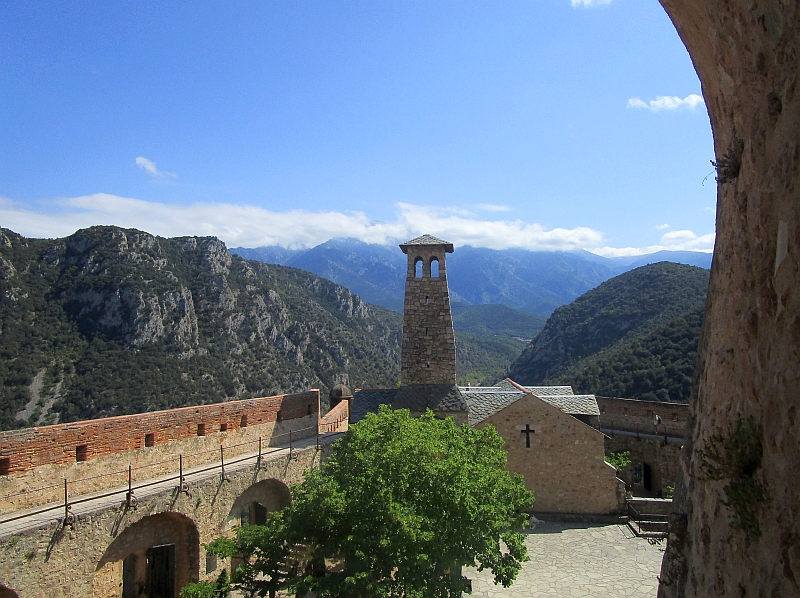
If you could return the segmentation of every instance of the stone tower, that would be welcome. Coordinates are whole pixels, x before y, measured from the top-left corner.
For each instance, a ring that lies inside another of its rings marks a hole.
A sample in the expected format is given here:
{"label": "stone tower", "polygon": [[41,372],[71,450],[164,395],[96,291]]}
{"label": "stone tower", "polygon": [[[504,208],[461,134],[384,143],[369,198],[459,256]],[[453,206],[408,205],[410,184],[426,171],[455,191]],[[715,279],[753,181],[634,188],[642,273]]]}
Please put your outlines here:
{"label": "stone tower", "polygon": [[446,272],[446,254],[454,251],[452,244],[429,235],[423,235],[399,246],[408,257],[408,266],[405,291],[401,362],[401,385],[456,385],[456,360],[455,341]]}

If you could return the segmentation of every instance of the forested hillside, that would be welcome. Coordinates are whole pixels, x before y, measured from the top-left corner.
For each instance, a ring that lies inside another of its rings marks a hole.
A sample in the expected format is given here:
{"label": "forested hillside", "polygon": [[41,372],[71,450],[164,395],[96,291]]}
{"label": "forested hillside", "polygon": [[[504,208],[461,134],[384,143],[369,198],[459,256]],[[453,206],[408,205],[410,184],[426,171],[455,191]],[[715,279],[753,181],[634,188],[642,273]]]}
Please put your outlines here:
{"label": "forested hillside", "polygon": [[345,288],[304,271],[246,260],[230,254],[217,238],[159,238],[143,232],[112,227],[94,227],[57,240],[28,239],[0,228],[0,425],[1,429],[132,413],[320,387],[327,397],[327,389],[344,377],[354,386],[393,386],[399,378],[400,314],[367,304]]}
{"label": "forested hillside", "polygon": [[697,349],[704,309],[704,305],[699,305],[684,314],[628,343],[616,345],[587,359],[585,363],[549,380],[552,384],[572,384],[576,392],[605,396],[676,402],[688,402],[691,392],[692,381],[697,355]]}
{"label": "forested hillside", "polygon": [[642,399],[685,402],[689,397],[709,274],[707,270],[698,267],[662,262],[641,267],[611,279],[554,312],[542,330],[509,369],[509,377],[523,384],[572,384],[577,391],[610,396],[632,397]]}

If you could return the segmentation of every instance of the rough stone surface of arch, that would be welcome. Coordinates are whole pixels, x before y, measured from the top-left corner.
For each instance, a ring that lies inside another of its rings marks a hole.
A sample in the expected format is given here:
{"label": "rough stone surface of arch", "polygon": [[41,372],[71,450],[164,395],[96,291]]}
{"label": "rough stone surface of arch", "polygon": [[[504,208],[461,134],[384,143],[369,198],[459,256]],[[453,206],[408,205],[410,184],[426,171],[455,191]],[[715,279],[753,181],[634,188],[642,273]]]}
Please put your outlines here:
{"label": "rough stone surface of arch", "polygon": [[122,531],[110,544],[97,565],[93,586],[94,596],[98,598],[117,595],[122,577],[123,561],[128,557],[133,556],[138,559],[139,577],[145,579],[147,549],[155,546],[174,545],[175,561],[174,571],[176,592],[189,583],[199,581],[199,565],[200,543],[198,530],[193,521],[185,515],[175,512],[163,512],[147,516],[133,523]]}
{"label": "rough stone surface of arch", "polygon": [[229,514],[229,521],[236,522],[240,517],[241,510],[255,503],[259,503],[269,513],[281,510],[291,504],[291,493],[289,487],[283,482],[277,479],[271,478],[256,483],[247,488],[234,502]]}
{"label": "rough stone surface of arch", "polygon": [[[800,3],[794,0],[661,0],[686,46],[700,78],[713,132],[718,175],[716,243],[686,442],[683,450],[669,544],[661,571],[660,597],[718,596],[787,596],[800,594],[800,478],[796,474],[800,461],[799,413],[795,398],[800,384],[800,158],[800,97],[797,86],[800,69]],[[748,448],[756,455],[760,446],[761,458],[743,470],[735,465],[738,454]],[[713,474],[708,465],[722,467],[722,474]],[[735,498],[743,488],[748,500]]]}

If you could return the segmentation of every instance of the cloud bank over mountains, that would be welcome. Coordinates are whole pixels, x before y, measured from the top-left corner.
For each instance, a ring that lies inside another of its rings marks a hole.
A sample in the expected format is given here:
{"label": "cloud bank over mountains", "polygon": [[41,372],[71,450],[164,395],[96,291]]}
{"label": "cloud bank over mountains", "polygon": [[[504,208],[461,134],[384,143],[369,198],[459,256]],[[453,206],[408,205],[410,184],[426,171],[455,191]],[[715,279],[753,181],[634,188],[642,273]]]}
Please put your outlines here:
{"label": "cloud bank over mountains", "polygon": [[[310,211],[301,209],[274,211],[255,206],[215,203],[175,205],[99,193],[41,204],[39,209],[0,197],[0,224],[26,236],[51,238],[67,236],[78,229],[101,224],[141,229],[160,236],[216,236],[230,246],[254,247],[274,245],[295,248],[312,247],[336,237],[354,237],[368,243],[393,244],[427,233],[444,238],[458,246],[470,245],[495,249],[560,250],[585,249],[604,256],[639,255],[665,249],[687,249],[710,252],[713,248],[714,234],[698,236],[690,230],[670,231],[663,235],[660,245],[644,248],[618,248],[606,246],[603,232],[587,227],[546,229],[538,223],[527,223],[520,220],[488,220],[474,216],[469,210],[440,208],[404,203],[396,203],[394,220],[385,222],[371,219],[364,212]],[[477,211],[486,211],[487,205],[478,205]]]}

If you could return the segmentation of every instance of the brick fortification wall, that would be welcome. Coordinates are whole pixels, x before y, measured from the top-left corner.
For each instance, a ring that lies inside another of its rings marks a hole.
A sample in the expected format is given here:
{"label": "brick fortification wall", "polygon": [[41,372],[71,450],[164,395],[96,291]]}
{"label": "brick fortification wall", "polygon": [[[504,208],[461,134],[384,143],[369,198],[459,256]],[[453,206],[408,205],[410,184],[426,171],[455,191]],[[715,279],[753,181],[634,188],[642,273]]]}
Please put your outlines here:
{"label": "brick fortification wall", "polygon": [[[401,384],[456,384],[456,365],[455,341],[446,273],[445,257],[447,252],[452,252],[452,245],[402,245],[403,250],[408,256],[408,269],[406,282],[402,344],[401,375]],[[431,277],[431,262],[438,259],[438,277]],[[416,264],[419,260],[423,264],[422,278],[415,278]]]}
{"label": "brick fortification wall", "polygon": [[[260,437],[264,447],[288,443],[290,430],[296,440],[316,434],[319,414],[319,390],[309,392],[237,401],[4,432],[0,433],[0,459],[6,459],[7,475],[0,476],[0,513],[63,499],[63,479],[70,480],[70,494],[83,494],[127,483],[128,465],[133,465],[135,479],[140,480],[175,473],[179,454],[183,456],[183,465],[187,468],[219,459],[221,445],[225,446],[226,460],[240,454],[257,451]],[[79,448],[86,446],[85,461],[77,461]]]}
{"label": "brick fortification wall", "polygon": [[334,433],[347,432],[349,423],[350,403],[348,400],[343,400],[337,404],[326,414],[320,418],[319,427],[320,433]]}

